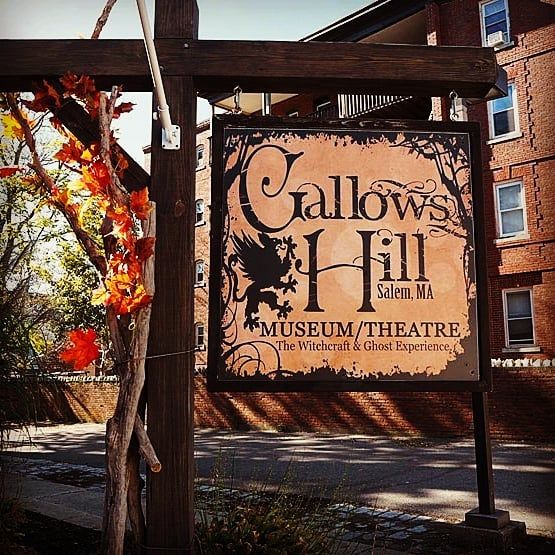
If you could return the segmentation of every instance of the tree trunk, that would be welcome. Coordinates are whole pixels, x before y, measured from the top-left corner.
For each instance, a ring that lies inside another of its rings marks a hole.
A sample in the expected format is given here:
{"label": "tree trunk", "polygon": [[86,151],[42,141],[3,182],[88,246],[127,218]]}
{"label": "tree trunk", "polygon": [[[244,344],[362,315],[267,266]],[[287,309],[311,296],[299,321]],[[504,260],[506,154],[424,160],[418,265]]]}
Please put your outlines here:
{"label": "tree trunk", "polygon": [[[108,555],[120,555],[123,551],[124,540],[128,511],[128,494],[131,490],[132,512],[130,516],[136,543],[140,545],[144,536],[144,519],[140,502],[138,451],[148,452],[150,444],[140,418],[138,424],[138,407],[145,380],[145,363],[151,308],[149,304],[137,312],[135,319],[135,326],[131,346],[130,359],[121,374],[119,394],[114,415],[107,423],[106,444],[106,480],[102,548],[102,552]],[[154,256],[150,256],[143,265],[143,278],[146,290],[152,295],[154,291]],[[144,226],[144,237],[155,236],[155,213],[154,206]],[[137,425],[136,435],[137,448],[131,447],[131,440]],[[154,465],[159,471],[160,466],[158,461],[158,466]]]}

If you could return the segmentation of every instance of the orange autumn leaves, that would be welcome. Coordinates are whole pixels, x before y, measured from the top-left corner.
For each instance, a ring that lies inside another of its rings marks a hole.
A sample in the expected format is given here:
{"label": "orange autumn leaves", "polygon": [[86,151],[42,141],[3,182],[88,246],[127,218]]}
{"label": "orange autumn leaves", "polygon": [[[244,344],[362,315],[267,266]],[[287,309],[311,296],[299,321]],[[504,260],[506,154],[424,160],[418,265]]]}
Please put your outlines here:
{"label": "orange autumn leaves", "polygon": [[96,332],[92,329],[83,330],[79,329],[75,329],[68,333],[68,339],[70,344],[60,355],[61,360],[73,366],[77,371],[85,368],[99,357],[100,351],[98,344],[96,342],[97,337]]}
{"label": "orange autumn leaves", "polygon": [[[69,169],[77,178],[44,192],[50,202],[65,213],[74,216],[79,226],[83,228],[83,218],[86,212],[91,209],[109,221],[109,234],[103,240],[109,247],[100,287],[93,291],[91,302],[109,307],[118,315],[131,314],[150,303],[152,298],[145,289],[142,272],[143,262],[153,254],[155,237],[140,237],[140,220],[146,220],[151,209],[147,188],[128,194],[113,183],[109,169],[101,156],[99,142],[94,142],[87,146],[65,130],[54,117],[50,121],[66,140],[54,157],[64,169]],[[90,77],[67,74],[59,80],[60,86],[44,82],[43,86],[36,92],[33,100],[21,100],[22,104],[32,111],[41,112],[58,109],[68,97],[79,100],[94,121],[99,119],[100,95]],[[68,333],[68,344],[59,357],[78,370],[84,368],[99,357],[96,332],[92,329],[84,330],[76,329]],[[115,172],[120,179],[127,166],[127,162],[118,148],[112,148],[111,157]],[[132,103],[120,103],[114,106],[113,118],[132,109]],[[115,146],[115,138],[111,134],[110,145]]]}

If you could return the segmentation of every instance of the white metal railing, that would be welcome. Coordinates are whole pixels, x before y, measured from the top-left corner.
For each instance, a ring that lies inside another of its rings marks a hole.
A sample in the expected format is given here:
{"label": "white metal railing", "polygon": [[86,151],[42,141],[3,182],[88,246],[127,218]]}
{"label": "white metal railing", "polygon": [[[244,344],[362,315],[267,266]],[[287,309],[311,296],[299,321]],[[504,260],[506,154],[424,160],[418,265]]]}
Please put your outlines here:
{"label": "white metal railing", "polygon": [[364,95],[338,94],[339,116],[343,118],[350,117],[355,117],[376,111],[412,98],[411,96],[377,95]]}

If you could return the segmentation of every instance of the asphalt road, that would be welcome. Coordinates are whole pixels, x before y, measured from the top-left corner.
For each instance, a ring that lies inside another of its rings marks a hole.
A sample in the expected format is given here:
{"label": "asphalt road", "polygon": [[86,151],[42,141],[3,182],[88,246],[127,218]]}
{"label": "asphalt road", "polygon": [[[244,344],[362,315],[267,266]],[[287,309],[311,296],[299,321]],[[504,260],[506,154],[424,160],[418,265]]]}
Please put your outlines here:
{"label": "asphalt road", "polygon": [[[207,479],[212,475],[215,461],[222,467],[224,476],[233,476],[234,484],[239,487],[252,483],[278,484],[285,480],[291,489],[327,494],[339,487],[339,493],[371,506],[412,512],[453,521],[461,521],[465,512],[477,506],[473,442],[469,441],[399,440],[371,436],[198,431],[195,436],[195,457],[198,478]],[[549,534],[555,531],[555,482],[554,447],[519,443],[495,443],[493,447],[496,508],[509,510],[512,519],[525,522],[529,530]],[[12,433],[13,451],[27,458],[38,458],[96,467],[103,467],[104,427],[95,423],[41,427],[31,431],[30,438]]]}

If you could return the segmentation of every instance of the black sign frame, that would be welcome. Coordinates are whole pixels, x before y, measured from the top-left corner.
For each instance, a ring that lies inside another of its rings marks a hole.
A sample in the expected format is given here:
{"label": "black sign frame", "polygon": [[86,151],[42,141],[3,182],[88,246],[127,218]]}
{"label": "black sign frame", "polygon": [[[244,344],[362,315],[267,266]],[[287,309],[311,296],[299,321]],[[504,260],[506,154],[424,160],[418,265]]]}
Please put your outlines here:
{"label": "black sign frame", "polygon": [[[486,392],[492,389],[491,365],[489,339],[489,322],[487,272],[480,124],[476,122],[450,122],[436,121],[356,119],[324,120],[309,118],[284,118],[268,116],[247,116],[235,114],[214,116],[212,122],[212,143],[210,243],[209,311],[207,386],[209,391],[220,392],[326,392],[396,391],[417,392],[421,391]],[[262,381],[254,379],[221,379],[218,374],[223,365],[221,342],[222,301],[221,297],[222,285],[224,200],[223,195],[224,173],[224,132],[226,128],[266,129],[353,130],[393,131],[404,132],[450,132],[467,134],[470,143],[475,272],[476,283],[477,335],[479,366],[479,380],[416,380],[384,379],[368,381],[341,380],[317,381]]]}

